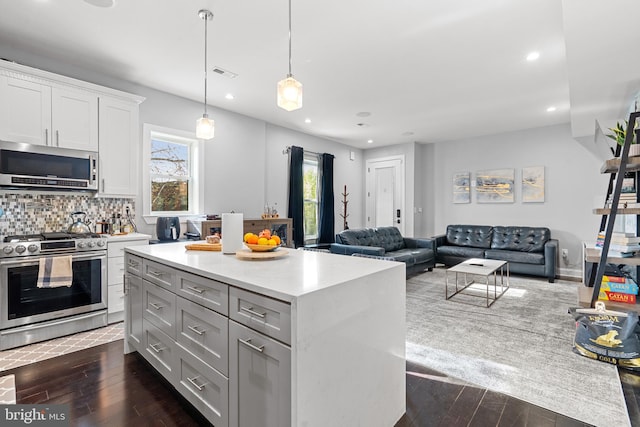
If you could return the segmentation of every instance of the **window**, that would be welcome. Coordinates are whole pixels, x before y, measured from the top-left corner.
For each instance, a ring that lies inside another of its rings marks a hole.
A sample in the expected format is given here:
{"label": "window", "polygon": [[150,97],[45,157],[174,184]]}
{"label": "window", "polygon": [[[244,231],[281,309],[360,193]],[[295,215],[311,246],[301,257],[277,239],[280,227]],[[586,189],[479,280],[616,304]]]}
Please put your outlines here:
{"label": "window", "polygon": [[145,141],[144,152],[146,166],[144,176],[144,215],[151,217],[170,215],[174,216],[198,214],[202,205],[201,176],[201,144],[192,133],[144,124]]}
{"label": "window", "polygon": [[303,161],[303,209],[304,223],[305,243],[316,243],[319,236],[319,198],[320,194],[319,187],[319,163],[317,157],[306,157]]}

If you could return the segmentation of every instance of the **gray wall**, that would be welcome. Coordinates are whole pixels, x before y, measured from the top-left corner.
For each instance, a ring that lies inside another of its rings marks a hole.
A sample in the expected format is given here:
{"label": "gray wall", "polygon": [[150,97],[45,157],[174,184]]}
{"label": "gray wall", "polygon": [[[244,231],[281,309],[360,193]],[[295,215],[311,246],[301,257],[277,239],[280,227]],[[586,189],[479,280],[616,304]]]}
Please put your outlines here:
{"label": "gray wall", "polygon": [[[609,176],[598,173],[603,162],[597,159],[570,136],[570,128],[567,124],[437,144],[423,152],[424,168],[434,170],[433,178],[434,198],[429,197],[430,187],[423,187],[424,200],[434,200],[430,213],[433,217],[433,222],[425,217],[423,226],[429,235],[443,233],[447,224],[525,225],[550,227],[552,237],[559,239],[560,247],[569,249],[569,263],[560,262],[560,274],[580,276],[581,262],[581,241],[595,241],[601,218],[592,213],[593,208],[603,206]],[[470,171],[474,180],[478,170],[514,168],[516,181],[515,190],[515,203],[505,204],[478,204],[472,187],[472,202],[468,204],[452,204],[452,173],[462,171]],[[545,203],[522,203],[520,183],[522,167],[545,166]]]}

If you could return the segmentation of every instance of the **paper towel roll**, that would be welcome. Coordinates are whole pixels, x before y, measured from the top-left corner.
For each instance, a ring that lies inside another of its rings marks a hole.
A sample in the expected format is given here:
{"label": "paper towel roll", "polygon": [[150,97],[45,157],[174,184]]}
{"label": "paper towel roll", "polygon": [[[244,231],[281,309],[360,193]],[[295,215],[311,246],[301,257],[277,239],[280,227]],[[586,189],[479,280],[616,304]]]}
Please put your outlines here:
{"label": "paper towel roll", "polygon": [[243,248],[243,213],[222,213],[222,238],[221,236],[222,252],[225,254],[234,254]]}

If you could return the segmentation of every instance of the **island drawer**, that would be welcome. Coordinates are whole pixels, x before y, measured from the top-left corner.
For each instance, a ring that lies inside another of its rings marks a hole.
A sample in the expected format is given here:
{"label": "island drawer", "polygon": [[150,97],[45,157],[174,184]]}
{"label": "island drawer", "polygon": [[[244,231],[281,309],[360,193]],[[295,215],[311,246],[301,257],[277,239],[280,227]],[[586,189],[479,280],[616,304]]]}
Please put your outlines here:
{"label": "island drawer", "polygon": [[178,296],[176,318],[177,340],[182,346],[207,364],[226,375],[228,371],[228,318],[188,300]]}
{"label": "island drawer", "polygon": [[291,308],[290,304],[264,296],[251,293],[235,287],[230,287],[229,296],[230,313],[229,317],[234,320],[264,334],[291,345]]}
{"label": "island drawer", "polygon": [[150,260],[144,259],[143,262],[143,278],[164,288],[175,292],[176,274],[176,269]]}
{"label": "island drawer", "polygon": [[229,309],[228,298],[229,286],[225,283],[184,272],[179,270],[177,281],[177,287],[176,291],[178,295],[202,305],[223,315],[228,316]]}
{"label": "island drawer", "polygon": [[197,358],[179,344],[177,344],[177,360],[175,372],[176,389],[215,426],[227,427],[229,423],[229,404],[228,381],[226,377]]}
{"label": "island drawer", "polygon": [[134,275],[142,276],[142,270],[143,262],[142,258],[135,255],[130,254],[126,254],[125,259],[126,271]]}
{"label": "island drawer", "polygon": [[149,321],[172,338],[175,339],[176,335],[175,313],[176,307],[176,295],[143,279],[143,300],[142,304],[143,310],[143,318]]}
{"label": "island drawer", "polygon": [[168,336],[153,324],[146,319],[143,319],[143,349],[142,353],[146,360],[152,365],[168,380],[175,385],[175,380],[174,373],[177,359],[176,354],[176,342]]}

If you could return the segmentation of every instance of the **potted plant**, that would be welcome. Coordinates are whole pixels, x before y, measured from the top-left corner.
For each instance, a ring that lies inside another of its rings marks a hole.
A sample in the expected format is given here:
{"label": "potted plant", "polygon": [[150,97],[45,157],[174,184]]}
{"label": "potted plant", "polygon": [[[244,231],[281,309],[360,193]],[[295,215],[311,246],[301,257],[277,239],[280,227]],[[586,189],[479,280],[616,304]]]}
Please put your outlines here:
{"label": "potted plant", "polygon": [[[625,141],[626,135],[626,130],[628,126],[628,121],[625,119],[624,123],[618,122],[616,123],[616,127],[608,129],[614,133],[612,134],[608,134],[607,136],[615,141],[618,145],[623,146]],[[633,137],[629,151],[629,156],[640,156],[640,143],[639,145],[634,132]],[[636,122],[635,128],[638,129],[638,123]]]}

